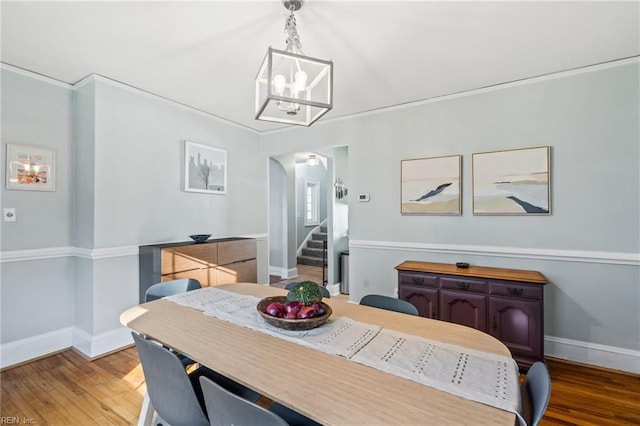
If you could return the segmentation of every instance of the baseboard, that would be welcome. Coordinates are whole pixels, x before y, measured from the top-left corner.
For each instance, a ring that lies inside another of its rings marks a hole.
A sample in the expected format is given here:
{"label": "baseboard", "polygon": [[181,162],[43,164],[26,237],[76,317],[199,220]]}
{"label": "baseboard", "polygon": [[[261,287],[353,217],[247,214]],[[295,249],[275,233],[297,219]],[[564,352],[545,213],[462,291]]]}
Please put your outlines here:
{"label": "baseboard", "polygon": [[101,356],[132,344],[133,340],[131,336],[131,330],[126,327],[122,327],[94,336],[90,335],[86,332],[74,326],[72,337],[73,347],[82,354],[91,359]]}
{"label": "baseboard", "polygon": [[95,336],[90,335],[77,327],[69,327],[0,345],[0,369],[2,369],[49,355],[72,347],[89,359],[93,359],[128,346],[132,344],[131,330],[125,327],[121,327]]}
{"label": "baseboard", "polygon": [[340,294],[340,283],[337,283],[335,284],[325,286],[331,295],[336,295]]}
{"label": "baseboard", "polygon": [[58,330],[3,344],[0,347],[0,367],[2,369],[66,349],[72,346],[72,327],[68,327],[63,329]]}
{"label": "baseboard", "polygon": [[591,365],[638,374],[640,374],[640,351],[633,350],[568,339],[551,336],[545,336],[545,355],[551,357],[573,361],[585,364]]}
{"label": "baseboard", "polygon": [[296,277],[298,275],[298,271],[297,268],[286,269],[279,267],[269,266],[269,275],[279,276],[280,277],[284,279],[288,279]]}

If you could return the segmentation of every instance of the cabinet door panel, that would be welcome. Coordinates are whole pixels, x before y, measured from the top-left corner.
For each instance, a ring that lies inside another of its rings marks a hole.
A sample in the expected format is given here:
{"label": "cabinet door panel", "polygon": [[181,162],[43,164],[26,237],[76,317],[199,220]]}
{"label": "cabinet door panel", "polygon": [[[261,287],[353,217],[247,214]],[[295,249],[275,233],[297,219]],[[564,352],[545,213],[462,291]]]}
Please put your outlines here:
{"label": "cabinet door panel", "polygon": [[399,287],[399,299],[407,301],[413,304],[419,310],[419,315],[423,317],[437,319],[438,317],[438,290],[436,289],[403,285]]}
{"label": "cabinet door panel", "polygon": [[489,301],[489,312],[490,322],[489,333],[504,343],[511,351],[513,355],[522,355],[542,359],[543,344],[542,328],[542,302],[496,297],[491,297]]}
{"label": "cabinet door panel", "polygon": [[486,296],[481,294],[441,290],[440,293],[440,319],[445,321],[459,324],[471,327],[482,331],[486,331]]}
{"label": "cabinet door panel", "polygon": [[255,283],[257,280],[257,263],[255,259],[246,261],[239,262],[217,267],[217,283],[218,285],[222,284],[244,282]]}
{"label": "cabinet door panel", "polygon": [[203,244],[195,244],[191,245],[167,248],[162,249],[162,264],[161,268],[162,274],[172,273],[215,266],[217,263],[217,243],[205,243]]}
{"label": "cabinet door panel", "polygon": [[256,258],[257,254],[257,247],[255,239],[248,239],[244,240],[239,240],[220,242],[218,244],[218,265],[226,265],[232,263]]}

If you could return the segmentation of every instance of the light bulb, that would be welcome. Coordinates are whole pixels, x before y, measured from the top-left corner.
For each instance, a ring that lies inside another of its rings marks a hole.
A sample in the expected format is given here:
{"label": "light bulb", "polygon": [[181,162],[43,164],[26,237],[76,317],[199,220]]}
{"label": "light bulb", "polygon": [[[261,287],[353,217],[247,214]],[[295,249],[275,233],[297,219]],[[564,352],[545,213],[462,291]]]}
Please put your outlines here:
{"label": "light bulb", "polygon": [[273,88],[277,95],[282,96],[284,92],[284,90],[286,83],[286,79],[283,75],[279,74],[278,74],[273,77]]}
{"label": "light bulb", "polygon": [[303,71],[300,70],[295,73],[295,80],[294,84],[296,92],[300,92],[305,90],[307,81],[307,74]]}

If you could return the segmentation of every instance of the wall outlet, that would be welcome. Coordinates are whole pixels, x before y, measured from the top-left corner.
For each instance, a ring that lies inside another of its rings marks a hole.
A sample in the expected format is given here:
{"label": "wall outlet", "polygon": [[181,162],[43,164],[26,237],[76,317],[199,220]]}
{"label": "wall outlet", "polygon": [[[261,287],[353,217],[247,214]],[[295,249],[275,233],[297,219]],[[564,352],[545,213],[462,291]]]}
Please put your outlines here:
{"label": "wall outlet", "polygon": [[4,208],[3,211],[4,221],[7,222],[15,222],[16,220],[16,215],[15,208]]}

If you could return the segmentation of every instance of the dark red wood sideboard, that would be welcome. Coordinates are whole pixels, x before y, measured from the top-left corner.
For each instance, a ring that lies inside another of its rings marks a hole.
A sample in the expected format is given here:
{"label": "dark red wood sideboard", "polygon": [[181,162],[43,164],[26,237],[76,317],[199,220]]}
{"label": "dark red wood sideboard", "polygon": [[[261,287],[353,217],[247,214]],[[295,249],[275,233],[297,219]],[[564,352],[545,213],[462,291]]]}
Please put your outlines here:
{"label": "dark red wood sideboard", "polygon": [[394,268],[398,271],[398,297],[411,303],[417,307],[421,316],[469,326],[492,335],[504,343],[509,349],[520,368],[526,370],[536,361],[544,361],[544,341],[543,288],[547,281],[540,272],[523,270],[471,266],[465,269],[456,267],[457,265],[414,261],[406,261]]}

